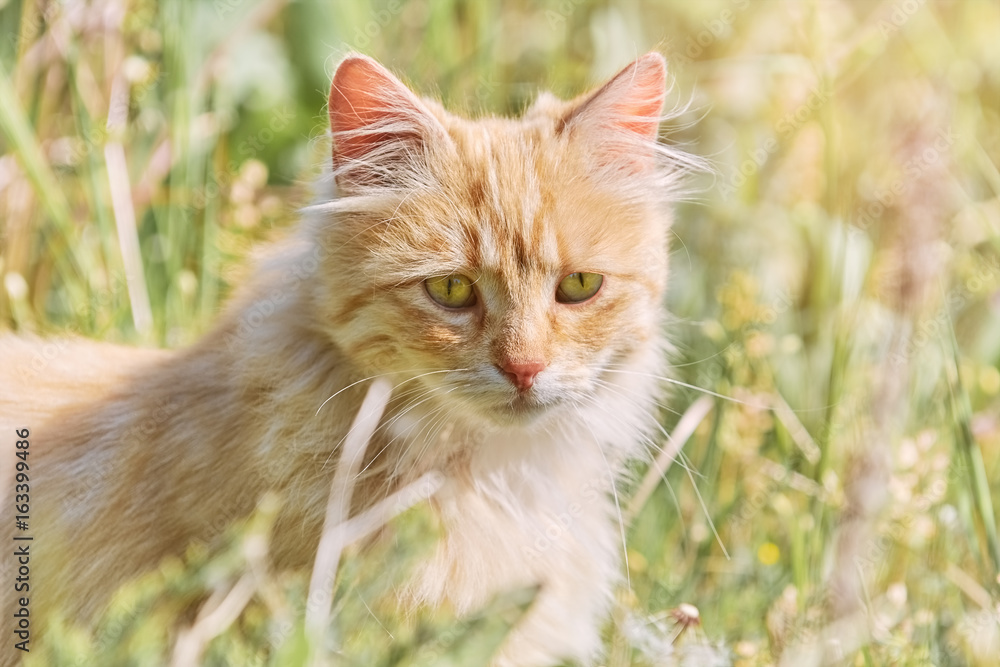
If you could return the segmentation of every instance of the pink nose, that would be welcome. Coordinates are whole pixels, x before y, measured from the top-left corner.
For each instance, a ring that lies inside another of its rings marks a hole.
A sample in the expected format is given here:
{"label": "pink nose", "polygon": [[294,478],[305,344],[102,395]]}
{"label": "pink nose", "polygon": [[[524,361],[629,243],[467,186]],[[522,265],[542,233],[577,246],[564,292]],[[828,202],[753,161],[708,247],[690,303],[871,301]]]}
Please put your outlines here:
{"label": "pink nose", "polygon": [[500,367],[503,373],[519,390],[524,391],[531,388],[537,375],[546,367],[546,362],[539,360],[531,360],[522,362],[504,361]]}

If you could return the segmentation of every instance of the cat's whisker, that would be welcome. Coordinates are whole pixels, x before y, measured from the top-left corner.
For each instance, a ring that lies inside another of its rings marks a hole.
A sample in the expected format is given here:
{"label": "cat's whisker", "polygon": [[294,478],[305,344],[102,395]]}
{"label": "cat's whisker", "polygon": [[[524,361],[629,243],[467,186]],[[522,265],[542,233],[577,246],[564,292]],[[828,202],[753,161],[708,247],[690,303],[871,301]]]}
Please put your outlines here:
{"label": "cat's whisker", "polygon": [[[406,397],[409,392],[417,394],[402,406],[396,414],[379,424],[375,431],[376,434],[381,430],[387,430],[402,417],[420,404],[432,399],[432,394],[441,388],[433,386],[428,387],[424,386],[415,388],[401,393],[394,393],[395,399]],[[447,369],[422,373],[397,384],[393,388],[393,392],[405,383],[415,379],[436,373],[461,371],[469,369]],[[397,436],[382,448],[356,477],[355,479],[360,478],[362,473],[366,471],[375,461],[398,437]],[[321,472],[329,463],[334,453],[338,449],[340,442],[333,449],[322,467]],[[455,387],[444,392],[449,393],[459,387]]]}
{"label": "cat's whisker", "polygon": [[712,532],[723,553],[727,560],[730,560],[731,558],[720,536],[712,519],[706,504],[698,487],[695,479],[690,470],[687,466],[681,466],[686,472],[691,483],[693,489]]}
{"label": "cat's whisker", "polygon": [[[326,399],[322,403],[317,410],[314,416],[317,415],[328,402],[343,392],[363,382],[377,378],[404,373],[415,372],[412,370],[401,370],[399,371],[392,371],[369,376],[356,381],[342,388]],[[447,371],[433,371],[436,372],[450,372],[446,370]],[[400,385],[397,385],[392,389],[394,390]]]}
{"label": "cat's whisker", "polygon": [[[619,391],[622,388],[605,381],[599,381],[605,389],[615,394],[626,401],[632,400],[631,398]],[[664,435],[669,440],[671,440],[671,436],[663,427],[655,416],[642,412]],[[676,414],[681,415],[677,411],[669,410]],[[653,445],[656,447],[659,449],[659,445]],[[634,400],[632,404],[637,404]],[[658,402],[656,405],[660,405]]]}
{"label": "cat's whisker", "polygon": [[[392,389],[393,392],[406,383],[419,378],[439,373],[445,373],[463,371],[469,369],[446,369],[442,370],[436,370],[419,374],[394,385]],[[323,403],[317,411],[317,414],[322,407],[340,393],[346,389],[366,380],[360,380],[337,392]],[[331,453],[323,467],[325,468],[332,457],[333,453],[350,433],[349,431],[331,451]],[[400,372],[413,372],[411,371],[400,371],[381,374],[373,377],[381,377],[392,374],[397,374]],[[379,428],[383,428],[380,424]],[[365,379],[372,379],[371,377]]]}
{"label": "cat's whisker", "polygon": [[[590,404],[607,416],[625,427],[628,425],[616,414],[610,410],[597,398],[589,397]],[[650,448],[659,452],[664,448],[649,435],[641,433],[636,435],[640,438],[641,443],[650,447]],[[660,426],[653,415],[647,416],[653,421],[654,425]],[[667,478],[663,477],[665,483]]]}
{"label": "cat's whisker", "polygon": [[[447,404],[443,404],[431,414],[421,425],[420,429],[412,439],[412,442],[421,443],[419,452],[409,458],[409,464],[412,471],[418,467],[424,455],[435,443],[441,431],[449,423],[454,412]],[[397,476],[400,472],[400,467],[406,459],[400,456],[396,461],[392,475]],[[423,435],[425,431],[429,431],[427,438]]]}
{"label": "cat's whisker", "polygon": [[[325,470],[335,454],[340,448],[346,439],[351,433],[350,429],[331,449],[326,459],[320,469],[320,475]],[[379,431],[383,426],[384,422],[380,422],[376,427],[373,435]]]}
{"label": "cat's whisker", "polygon": [[[431,399],[435,391],[443,391],[444,387],[422,385],[403,392],[398,398],[408,397],[404,404],[395,410],[395,413],[379,427],[386,430],[390,429],[397,421],[405,416],[416,406]],[[454,389],[450,389],[444,393],[449,393]]]}
{"label": "cat's whisker", "polygon": [[668,232],[673,236],[679,241],[688,261],[689,269],[693,268],[693,262],[689,251],[687,246],[683,240],[677,232],[672,228]]}
{"label": "cat's whisker", "polygon": [[[341,245],[346,246],[359,237],[377,227],[397,220],[397,214],[400,208],[415,192],[411,191],[404,194],[401,198],[396,195],[390,198],[384,198],[378,202],[383,206],[386,204],[394,205],[394,209],[391,215],[372,224],[358,232],[347,240]],[[383,245],[389,241],[385,237],[380,241]]]}
{"label": "cat's whisker", "polygon": [[414,380],[431,375],[443,373],[448,373],[461,372],[471,370],[468,368],[458,368],[456,369],[447,369],[424,372],[397,384],[394,389],[413,380]]}
{"label": "cat's whisker", "polygon": [[339,214],[361,212],[385,206],[388,201],[392,201],[396,197],[381,195],[369,195],[363,196],[343,197],[311,204],[299,208],[298,212],[304,215],[326,213]]}
{"label": "cat's whisker", "polygon": [[686,456],[679,452],[679,456],[675,461],[676,465],[689,473],[702,479],[706,479],[704,474],[697,470]]}
{"label": "cat's whisker", "polygon": [[[400,434],[404,439],[405,448],[391,462],[392,470],[385,469],[385,474],[388,479],[396,479],[401,478],[401,465],[408,460],[411,471],[418,472],[419,459],[403,454],[409,450],[408,445],[422,441],[422,434],[429,424],[437,421],[441,415],[447,412],[447,406],[444,404],[432,410],[424,419],[409,426],[404,433]],[[413,431],[419,427],[415,435]]]}
{"label": "cat's whisker", "polygon": [[[435,388],[427,388],[422,387],[414,389],[414,392],[419,392],[417,396],[408,401],[400,410],[405,413],[416,401],[425,396],[432,394]],[[388,419],[381,421],[374,431],[373,435],[378,433],[381,430],[389,428],[403,414],[397,413]],[[326,463],[329,463],[329,456]],[[336,451],[336,446],[333,451]],[[322,467],[325,468],[326,464]]]}
{"label": "cat's whisker", "polygon": [[[629,388],[613,384],[605,380],[598,378],[594,378],[593,381],[596,385],[615,392],[624,399],[631,400],[629,397],[621,393],[621,391],[627,391],[633,396],[639,395],[636,391]],[[658,401],[650,400],[654,405],[675,415],[680,416],[683,414]],[[638,401],[633,401],[633,404],[638,404]]]}
{"label": "cat's whisker", "polygon": [[[385,474],[386,482],[383,486],[383,500],[388,497],[394,485],[389,480],[400,479],[399,468],[403,457],[397,457],[392,471]],[[431,416],[447,411],[447,404],[441,404],[443,405],[431,412]],[[420,459],[416,459],[411,465],[411,470],[416,471],[417,465]],[[419,440],[424,427],[422,426],[420,431],[413,440]],[[419,476],[417,473],[412,476],[415,478]],[[434,474],[425,472],[424,474]]]}
{"label": "cat's whisker", "polygon": [[[656,440],[649,434],[639,433],[634,435],[639,439],[639,443],[649,448],[649,450],[660,454],[666,450],[665,446]],[[595,404],[595,407],[601,409],[604,414],[609,418],[614,420],[626,428],[626,423],[616,415],[610,412],[602,406]],[[665,477],[660,477],[666,482]]]}
{"label": "cat's whisker", "polygon": [[679,364],[669,364],[668,367],[672,369],[689,367],[704,363],[727,352],[735,344],[731,342],[723,348],[709,356],[696,360]]}
{"label": "cat's whisker", "polygon": [[[383,425],[387,432],[391,425],[420,405],[434,398],[433,389],[421,395],[427,397],[409,406],[406,410],[395,416],[390,422]],[[394,442],[400,438],[403,434],[397,434],[382,447],[369,462],[359,471],[358,476],[365,472],[385,450],[389,448]],[[444,392],[444,396],[455,390],[455,387]],[[412,429],[416,425],[409,427]]]}
{"label": "cat's whisker", "polygon": [[[428,427],[432,432],[429,438],[423,439],[420,451],[414,456],[412,465],[416,465],[422,458],[424,454],[440,436],[440,432],[452,421],[455,414],[460,411],[458,407],[442,403],[444,409],[441,414],[439,419],[430,423]],[[462,383],[454,388],[459,389],[464,389],[470,386],[466,383]],[[417,442],[421,442],[422,431],[418,433]]]}
{"label": "cat's whisker", "polygon": [[762,410],[770,410],[773,406],[756,404],[745,401],[706,389],[665,376],[635,371],[630,371],[615,369],[608,367],[604,369],[607,372],[628,374],[652,378],[665,382],[697,391],[725,400],[735,403]]}
{"label": "cat's whisker", "polygon": [[[686,462],[686,457],[678,446],[676,461],[679,467],[685,470],[691,482],[695,493],[698,499],[707,522],[708,522],[719,545],[727,559],[731,558],[716,528],[695,480],[691,465]],[[656,426],[666,437],[673,444],[673,438],[657,420],[653,417],[653,422]],[[660,475],[666,482],[665,471]],[[594,404],[603,409],[596,400]],[[605,414],[610,414],[606,409]]]}
{"label": "cat's whisker", "polygon": [[[622,373],[649,377],[697,391],[738,404],[761,410],[774,411],[775,405],[753,403],[722,394],[700,387],[679,381],[665,376],[634,371],[628,371],[612,368],[613,365],[609,365],[603,369],[608,372]],[[793,413],[804,413],[830,410],[838,405],[840,401],[811,408],[788,409]],[[684,365],[671,366],[676,369]]]}
{"label": "cat's whisker", "polygon": [[672,485],[664,472],[661,477],[671,497],[673,503],[676,509],[676,514],[682,534],[687,534],[687,530],[682,510],[676,493]]}
{"label": "cat's whisker", "polygon": [[[658,453],[664,451],[664,447],[649,435],[641,433],[639,434],[635,434],[641,444]],[[627,426],[626,422],[607,410],[601,407],[602,412],[609,418],[612,419],[623,426],[623,428]]]}

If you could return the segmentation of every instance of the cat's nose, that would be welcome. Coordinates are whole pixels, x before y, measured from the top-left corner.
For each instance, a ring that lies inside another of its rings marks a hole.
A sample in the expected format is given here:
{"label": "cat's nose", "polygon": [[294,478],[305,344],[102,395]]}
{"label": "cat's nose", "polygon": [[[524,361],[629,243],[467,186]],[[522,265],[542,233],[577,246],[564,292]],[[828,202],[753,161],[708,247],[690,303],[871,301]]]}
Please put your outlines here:
{"label": "cat's nose", "polygon": [[519,390],[524,391],[531,388],[537,375],[546,367],[546,362],[539,360],[532,360],[528,361],[503,361],[500,366],[500,369],[503,373]]}

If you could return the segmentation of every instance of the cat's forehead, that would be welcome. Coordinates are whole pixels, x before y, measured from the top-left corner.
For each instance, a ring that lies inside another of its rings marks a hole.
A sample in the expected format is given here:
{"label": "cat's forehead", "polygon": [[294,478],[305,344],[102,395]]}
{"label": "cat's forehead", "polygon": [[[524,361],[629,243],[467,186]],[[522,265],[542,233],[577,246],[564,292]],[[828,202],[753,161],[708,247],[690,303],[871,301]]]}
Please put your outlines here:
{"label": "cat's forehead", "polygon": [[543,158],[543,145],[552,141],[551,133],[538,125],[515,120],[490,119],[452,123],[447,129],[454,145],[454,163],[447,190],[464,214],[464,243],[476,264],[484,268],[505,269],[557,269],[562,260],[553,216],[559,189]]}
{"label": "cat's forehead", "polygon": [[449,115],[449,121],[445,124],[453,149],[457,168],[464,170],[469,177],[488,182],[495,182],[502,187],[515,187],[519,185],[537,185],[536,181],[546,167],[544,158],[564,148],[555,128],[556,123],[553,119],[531,115],[516,119],[492,117],[474,120],[468,120]]}
{"label": "cat's forehead", "polygon": [[582,270],[621,271],[631,268],[634,247],[641,239],[621,225],[630,214],[612,192],[601,191],[588,176],[586,167],[565,140],[557,135],[553,117],[528,113],[523,119],[492,118],[472,121],[453,118],[445,125],[452,147],[437,166],[441,191],[420,199],[432,207],[425,212],[428,223],[440,225],[433,244],[456,265],[502,275],[549,274]]}
{"label": "cat's forehead", "polygon": [[446,110],[436,102],[424,99],[424,104],[445,135],[435,138],[425,160],[430,184],[409,191],[399,204],[386,211],[388,225],[377,227],[385,232],[367,243],[381,258],[392,257],[400,279],[459,272],[494,275],[509,283],[534,275],[547,277],[579,271],[631,274],[636,271],[637,250],[663,241],[648,208],[622,196],[618,182],[598,179],[593,168],[596,159],[585,142],[575,141],[565,127],[564,120],[569,103],[544,92],[519,118],[493,117],[469,119]]}

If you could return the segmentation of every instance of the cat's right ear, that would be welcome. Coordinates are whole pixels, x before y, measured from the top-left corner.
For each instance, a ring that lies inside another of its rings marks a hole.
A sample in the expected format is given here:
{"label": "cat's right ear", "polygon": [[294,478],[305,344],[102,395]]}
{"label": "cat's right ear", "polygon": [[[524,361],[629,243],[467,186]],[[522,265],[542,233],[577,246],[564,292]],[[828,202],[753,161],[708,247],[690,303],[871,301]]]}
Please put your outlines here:
{"label": "cat's right ear", "polygon": [[653,155],[664,103],[667,71],[665,57],[654,51],[641,57],[626,67],[599,89],[571,103],[568,113],[561,119],[558,130],[595,143],[596,163],[603,165],[619,165],[631,173],[646,170]]}
{"label": "cat's right ear", "polygon": [[418,174],[431,141],[446,139],[445,130],[422,102],[390,72],[372,59],[359,54],[350,54],[339,65],[334,76],[328,100],[330,124],[333,137],[333,171],[340,187],[392,187],[406,182]]}

